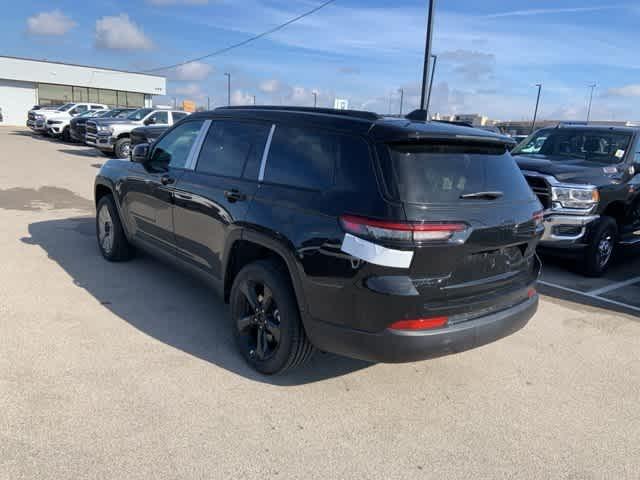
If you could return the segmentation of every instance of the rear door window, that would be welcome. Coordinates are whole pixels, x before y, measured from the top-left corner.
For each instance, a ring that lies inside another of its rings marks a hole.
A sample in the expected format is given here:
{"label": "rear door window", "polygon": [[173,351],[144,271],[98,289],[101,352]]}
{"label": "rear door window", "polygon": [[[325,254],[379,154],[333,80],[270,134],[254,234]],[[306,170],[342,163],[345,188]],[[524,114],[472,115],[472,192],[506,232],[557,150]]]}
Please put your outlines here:
{"label": "rear door window", "polygon": [[197,172],[230,177],[245,177],[253,180],[257,179],[259,166],[271,126],[266,124],[220,120],[213,123],[210,128],[200,153],[196,168]]}
{"label": "rear door window", "polygon": [[381,146],[381,164],[386,185],[391,196],[406,203],[429,204],[450,204],[462,201],[462,196],[482,192],[501,192],[500,201],[520,201],[532,199],[532,194],[516,163],[504,147],[455,145],[420,144]]}

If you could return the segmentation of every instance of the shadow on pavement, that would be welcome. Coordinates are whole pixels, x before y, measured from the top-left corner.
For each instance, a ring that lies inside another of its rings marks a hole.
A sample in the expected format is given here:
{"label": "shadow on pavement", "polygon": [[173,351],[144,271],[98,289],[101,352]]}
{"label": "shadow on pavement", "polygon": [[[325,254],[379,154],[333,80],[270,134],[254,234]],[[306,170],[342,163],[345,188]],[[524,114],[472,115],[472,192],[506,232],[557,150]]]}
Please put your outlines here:
{"label": "shadow on pavement", "polygon": [[[104,306],[139,330],[162,342],[235,373],[255,381],[282,386],[302,385],[340,376],[368,367],[370,363],[318,352],[308,364],[283,376],[267,377],[254,372],[237,353],[228,318],[228,307],[209,289],[193,277],[145,255],[140,255],[131,262],[121,263],[108,263],[101,257],[95,241],[95,221],[93,217],[81,217],[33,223],[29,225],[29,236],[22,239],[25,243],[43,248],[51,259],[59,264],[71,277],[76,285],[86,290]],[[93,321],[88,315],[85,321]]]}
{"label": "shadow on pavement", "polygon": [[[58,152],[71,155],[78,156],[86,158],[105,158],[98,152],[92,148],[83,148],[81,149],[58,149]],[[77,145],[80,146],[80,144]]]}

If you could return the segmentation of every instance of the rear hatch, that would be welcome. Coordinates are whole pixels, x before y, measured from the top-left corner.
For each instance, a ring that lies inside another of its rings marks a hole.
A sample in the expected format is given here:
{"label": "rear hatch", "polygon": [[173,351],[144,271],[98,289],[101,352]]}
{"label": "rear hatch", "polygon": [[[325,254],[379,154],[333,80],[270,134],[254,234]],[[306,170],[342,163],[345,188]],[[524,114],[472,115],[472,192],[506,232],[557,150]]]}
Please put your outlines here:
{"label": "rear hatch", "polygon": [[416,248],[410,268],[410,275],[417,290],[430,302],[428,308],[453,314],[471,310],[499,308],[505,303],[515,302],[513,295],[521,295],[537,277],[539,266],[535,256],[535,248],[542,231],[540,212],[542,208],[505,146],[495,142],[469,141],[441,141],[384,144],[379,149],[379,158],[388,196],[403,203],[407,221],[417,224],[429,223],[459,226],[448,239],[420,241],[416,238]]}

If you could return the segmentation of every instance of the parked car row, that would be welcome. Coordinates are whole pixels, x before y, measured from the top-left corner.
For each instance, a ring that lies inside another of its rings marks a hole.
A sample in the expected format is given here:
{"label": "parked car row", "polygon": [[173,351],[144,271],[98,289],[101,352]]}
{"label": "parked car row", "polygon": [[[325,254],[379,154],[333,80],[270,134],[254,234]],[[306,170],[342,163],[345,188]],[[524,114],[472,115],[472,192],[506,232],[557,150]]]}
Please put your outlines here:
{"label": "parked car row", "polygon": [[[68,103],[63,105],[43,107],[35,106],[28,114],[27,126],[39,134],[44,134],[67,141],[81,142],[98,149],[108,156],[124,159],[128,158],[132,141],[143,141],[148,143],[161,134],[170,126],[187,116],[187,112],[156,108],[119,108],[109,109],[106,105],[90,103]],[[137,127],[142,129],[138,135],[133,132]]]}

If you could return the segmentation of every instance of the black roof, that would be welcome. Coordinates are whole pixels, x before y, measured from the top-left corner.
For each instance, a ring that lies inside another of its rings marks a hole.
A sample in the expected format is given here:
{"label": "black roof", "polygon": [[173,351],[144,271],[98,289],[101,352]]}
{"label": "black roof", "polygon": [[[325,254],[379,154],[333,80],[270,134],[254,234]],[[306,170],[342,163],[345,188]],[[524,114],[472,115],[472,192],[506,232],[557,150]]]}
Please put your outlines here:
{"label": "black roof", "polygon": [[634,126],[630,126],[612,125],[592,123],[587,124],[577,123],[568,123],[561,122],[555,127],[551,126],[545,127],[541,130],[549,130],[558,129],[569,130],[567,129],[576,130],[605,131],[609,131],[619,133],[634,133],[640,131],[640,127]]}
{"label": "black roof", "polygon": [[495,134],[495,133],[474,128],[444,123],[417,121],[404,118],[387,118],[371,112],[352,110],[342,110],[323,108],[270,106],[235,106],[233,107],[221,107],[212,111],[193,113],[190,118],[204,118],[227,117],[268,121],[289,122],[296,124],[303,124],[359,135],[370,135],[376,140],[387,142],[395,142],[427,139],[433,140],[510,144],[514,143],[510,137]]}

